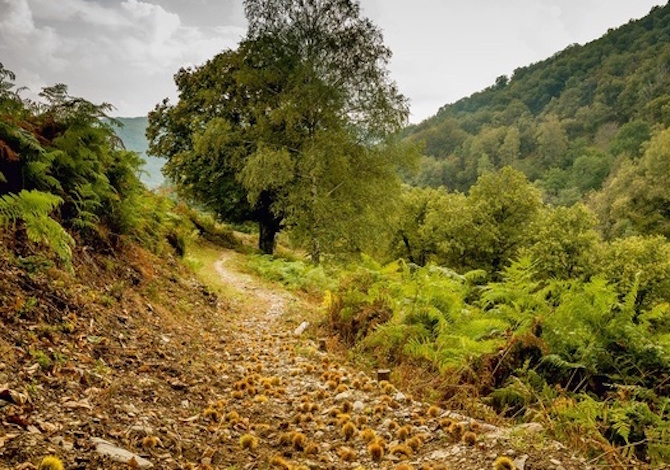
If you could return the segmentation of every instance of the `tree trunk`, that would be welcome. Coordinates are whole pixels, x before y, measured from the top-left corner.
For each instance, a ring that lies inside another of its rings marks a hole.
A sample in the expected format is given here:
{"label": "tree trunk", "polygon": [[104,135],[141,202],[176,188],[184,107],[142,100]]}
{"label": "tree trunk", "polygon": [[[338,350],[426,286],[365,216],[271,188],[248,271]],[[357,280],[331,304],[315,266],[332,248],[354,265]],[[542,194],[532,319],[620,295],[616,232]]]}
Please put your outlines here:
{"label": "tree trunk", "polygon": [[273,254],[276,244],[276,235],[279,230],[279,224],[273,217],[268,219],[263,219],[259,220],[259,244],[258,246],[260,251],[265,254]]}
{"label": "tree trunk", "polygon": [[416,264],[415,260],[412,253],[412,249],[409,240],[405,234],[401,232],[404,245],[405,245],[407,251],[408,259],[411,263]]}
{"label": "tree trunk", "polygon": [[275,214],[271,209],[273,201],[272,195],[267,192],[262,192],[259,199],[259,204],[256,210],[256,215],[259,225],[259,242],[258,246],[260,251],[265,254],[273,254],[276,246],[276,235],[280,230],[282,219]]}
{"label": "tree trunk", "polygon": [[312,263],[317,267],[320,263],[321,255],[320,244],[319,240],[315,237],[312,241],[312,247],[310,256],[311,258]]}
{"label": "tree trunk", "polygon": [[318,187],[315,175],[312,173],[311,177],[312,179],[312,186],[311,190],[312,196],[312,244],[310,256],[312,263],[316,266],[320,265],[321,253],[321,249],[319,237],[319,221],[317,203]]}

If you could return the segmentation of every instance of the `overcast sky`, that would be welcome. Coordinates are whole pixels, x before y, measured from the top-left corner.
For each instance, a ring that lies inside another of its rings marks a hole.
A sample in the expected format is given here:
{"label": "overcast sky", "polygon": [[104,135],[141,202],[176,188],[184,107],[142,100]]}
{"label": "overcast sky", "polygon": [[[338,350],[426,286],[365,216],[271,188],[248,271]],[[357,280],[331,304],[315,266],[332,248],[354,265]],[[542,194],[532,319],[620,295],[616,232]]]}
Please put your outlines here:
{"label": "overcast sky", "polygon": [[[0,0],[0,62],[17,74],[17,83],[37,92],[43,86],[61,82],[68,84],[71,94],[97,102],[109,102],[117,108],[115,116],[143,116],[163,97],[176,97],[172,76],[182,66],[199,64],[225,48],[234,47],[246,30],[241,0]],[[431,116],[441,107],[492,84],[497,76],[511,74],[515,68],[543,59],[573,43],[583,44],[604,34],[608,28],[620,26],[630,19],[645,16],[654,5],[665,5],[665,0],[361,0],[364,13],[383,29],[386,42],[394,52],[391,71],[403,94],[410,98],[413,123]]]}

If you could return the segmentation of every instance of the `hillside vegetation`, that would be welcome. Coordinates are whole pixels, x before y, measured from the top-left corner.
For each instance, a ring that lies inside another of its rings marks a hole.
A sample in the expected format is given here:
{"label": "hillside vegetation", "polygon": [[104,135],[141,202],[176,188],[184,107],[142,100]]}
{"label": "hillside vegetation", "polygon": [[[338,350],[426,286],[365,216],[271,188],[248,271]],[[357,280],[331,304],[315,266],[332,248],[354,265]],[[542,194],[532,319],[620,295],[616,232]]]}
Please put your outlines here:
{"label": "hillside vegetation", "polygon": [[511,77],[500,76],[491,87],[451,104],[443,106],[435,116],[406,130],[407,139],[425,144],[425,158],[420,174],[411,180],[422,186],[441,186],[466,191],[483,172],[510,165],[524,172],[531,181],[537,181],[549,201],[560,204],[572,204],[593,189],[599,189],[610,174],[617,171],[621,159],[638,159],[654,128],[670,126],[670,5],[654,8],[648,16],[611,30],[601,38],[585,45],[573,45],[543,61],[516,69]]}
{"label": "hillside vegetation", "polygon": [[[542,467],[558,460],[567,470],[581,469],[586,460],[540,436],[529,436],[529,443],[515,441],[524,430],[505,430],[427,403],[411,400],[388,382],[378,381],[343,364],[341,357],[319,350],[310,338],[291,333],[315,306],[235,271],[226,261],[234,256],[220,247],[237,245],[234,236],[211,218],[148,191],[139,181],[140,156],[123,148],[105,115],[106,108],[69,95],[63,85],[43,89],[44,103],[25,101],[15,92],[12,73],[0,68],[0,325],[0,458],[3,468],[53,470],[80,468],[148,468],[185,469],[241,468],[260,465],[266,468],[348,468],[357,462],[370,468],[384,468],[402,459],[405,467],[480,469],[516,457]],[[189,244],[193,248],[187,262],[214,286],[206,288],[179,259]],[[324,278],[314,277],[315,289],[323,288]],[[217,247],[204,246],[205,240],[218,243]]]}
{"label": "hillside vegetation", "polygon": [[604,458],[613,466],[623,465],[631,455],[658,465],[669,461],[670,442],[667,438],[670,356],[670,330],[669,315],[670,243],[662,236],[633,236],[605,241],[596,229],[596,219],[584,205],[553,208],[542,203],[539,192],[518,172],[508,167],[497,173],[483,174],[467,196],[439,190],[414,189],[406,193],[396,236],[385,257],[317,267],[299,260],[251,259],[250,266],[255,272],[324,299],[327,325],[350,348],[352,360],[394,369],[416,381],[416,373],[407,372],[406,367],[424,369],[418,390],[472,415],[489,419],[499,414],[523,422],[540,421],[553,435]]}
{"label": "hillside vegetation", "polygon": [[[460,461],[466,469],[487,467],[510,440],[481,433],[460,441],[472,417],[495,423],[515,422],[541,433],[530,461],[549,469],[547,436],[589,455],[589,462],[563,452],[567,468],[628,468],[663,467],[670,463],[670,247],[670,5],[584,46],[575,46],[440,111],[436,117],[405,131],[405,143],[396,139],[409,111],[386,68],[391,55],[378,28],[363,16],[356,1],[299,2],[295,0],[245,0],[250,29],[238,49],[223,51],[201,66],[176,73],[179,102],[162,101],[149,116],[150,152],[168,159],[166,167],[182,203],[149,191],[140,181],[141,156],[123,146],[105,106],[69,95],[64,84],[45,88],[40,103],[21,99],[12,73],[0,66],[0,315],[0,352],[16,351],[15,359],[0,361],[0,383],[11,382],[11,389],[0,388],[0,410],[19,432],[0,435],[0,443],[17,467],[49,447],[34,429],[50,435],[59,431],[32,410],[62,400],[79,410],[67,426],[81,425],[175,468],[254,464],[256,455],[282,469],[296,468],[283,459],[342,469],[359,461],[372,468],[409,468],[399,458],[426,469]],[[295,325],[291,304],[304,313],[319,304],[322,349],[339,350],[362,368],[390,367],[392,383],[376,383],[330,361],[314,344],[274,329]],[[131,426],[117,408],[94,414],[90,403],[106,407],[113,392],[111,366],[160,430],[160,443],[150,439],[154,429],[107,426],[110,418]],[[258,233],[242,236],[268,255],[252,254],[221,221],[258,223]],[[232,257],[255,274],[303,294],[293,297],[229,269]],[[180,258],[210,282],[224,281],[223,305],[189,275]],[[395,386],[469,415],[454,423],[449,412],[409,401]],[[411,176],[420,141],[427,155],[417,176]],[[66,453],[71,464],[87,445],[78,440]],[[243,251],[244,256],[202,245],[204,240]],[[307,453],[305,430],[317,441],[316,454]],[[520,442],[532,448],[537,442],[522,432]],[[277,420],[283,434],[272,434],[270,420]],[[235,296],[243,298],[234,309],[224,304]],[[127,121],[129,134],[144,123]],[[76,371],[76,386],[63,376]],[[400,173],[417,184],[403,186]],[[470,432],[486,430],[479,421]],[[171,336],[161,335],[163,321]],[[191,207],[210,209],[206,216]]]}

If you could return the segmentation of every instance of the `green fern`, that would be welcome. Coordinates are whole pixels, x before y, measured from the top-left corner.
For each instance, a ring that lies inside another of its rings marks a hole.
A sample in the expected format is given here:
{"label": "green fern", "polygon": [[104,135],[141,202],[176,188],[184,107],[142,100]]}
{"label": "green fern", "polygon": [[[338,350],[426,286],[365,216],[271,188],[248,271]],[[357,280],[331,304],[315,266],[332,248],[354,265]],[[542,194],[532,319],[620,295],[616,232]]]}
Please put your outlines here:
{"label": "green fern", "polygon": [[16,224],[19,220],[24,222],[28,239],[32,242],[50,247],[60,259],[69,264],[71,257],[71,247],[74,243],[73,239],[58,222],[48,216],[62,203],[62,199],[55,195],[35,190],[29,191],[23,190],[17,194],[8,193],[0,197],[0,226],[6,226],[10,224]]}
{"label": "green fern", "polygon": [[609,414],[610,426],[615,433],[624,440],[626,444],[629,444],[629,438],[631,431],[631,423],[630,423],[626,408],[613,408]]}

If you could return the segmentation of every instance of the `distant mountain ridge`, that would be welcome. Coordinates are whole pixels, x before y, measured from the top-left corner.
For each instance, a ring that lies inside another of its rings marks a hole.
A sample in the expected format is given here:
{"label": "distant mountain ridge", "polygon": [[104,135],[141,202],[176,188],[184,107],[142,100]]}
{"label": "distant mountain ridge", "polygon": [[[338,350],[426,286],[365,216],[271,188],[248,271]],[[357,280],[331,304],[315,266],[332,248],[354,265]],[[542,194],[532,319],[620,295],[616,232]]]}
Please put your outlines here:
{"label": "distant mountain ridge", "polygon": [[[670,126],[670,5],[653,8],[647,16],[630,22],[585,45],[573,45],[543,61],[516,69],[512,77],[500,76],[492,86],[440,109],[436,115],[419,124],[408,127],[404,133],[408,140],[424,143],[426,158],[421,173],[412,182],[426,186],[441,186],[466,191],[482,172],[508,165],[518,168],[545,189],[549,198],[561,203],[573,202],[590,190],[599,188],[623,152],[633,156],[642,144],[649,139],[653,126]],[[593,178],[580,178],[586,173]]]}
{"label": "distant mountain ridge", "polygon": [[145,115],[140,117],[123,117],[113,118],[121,123],[124,127],[115,127],[114,129],[119,138],[122,140],[126,149],[140,153],[145,162],[140,178],[145,185],[151,189],[156,189],[164,183],[165,179],[161,171],[166,160],[159,158],[147,155],[148,143],[145,133],[148,125],[148,119]]}

